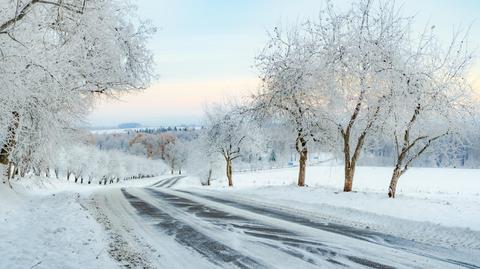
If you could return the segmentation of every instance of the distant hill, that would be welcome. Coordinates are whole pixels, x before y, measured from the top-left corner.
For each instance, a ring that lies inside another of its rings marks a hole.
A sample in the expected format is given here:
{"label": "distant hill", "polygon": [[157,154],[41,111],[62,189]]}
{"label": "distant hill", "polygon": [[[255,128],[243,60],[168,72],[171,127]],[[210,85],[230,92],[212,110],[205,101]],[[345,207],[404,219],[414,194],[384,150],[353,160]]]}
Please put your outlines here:
{"label": "distant hill", "polygon": [[139,123],[122,123],[117,126],[117,128],[121,129],[136,128],[140,128],[143,126]]}

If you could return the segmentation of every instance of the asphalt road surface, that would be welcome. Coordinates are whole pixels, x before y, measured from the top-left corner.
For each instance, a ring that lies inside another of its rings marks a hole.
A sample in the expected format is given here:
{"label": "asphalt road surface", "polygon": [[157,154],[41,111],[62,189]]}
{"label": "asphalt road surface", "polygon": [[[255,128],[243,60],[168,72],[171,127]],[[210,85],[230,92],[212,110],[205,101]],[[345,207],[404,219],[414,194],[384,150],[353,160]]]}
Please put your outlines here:
{"label": "asphalt road surface", "polygon": [[450,249],[446,249],[376,232],[366,228],[362,229],[332,223],[277,208],[270,208],[258,203],[252,203],[187,189],[175,189],[175,185],[182,179],[181,175],[162,180],[147,188],[124,188],[95,195],[96,207],[114,240],[110,245],[110,254],[114,257],[126,268],[331,268],[480,268],[479,263],[480,258]]}

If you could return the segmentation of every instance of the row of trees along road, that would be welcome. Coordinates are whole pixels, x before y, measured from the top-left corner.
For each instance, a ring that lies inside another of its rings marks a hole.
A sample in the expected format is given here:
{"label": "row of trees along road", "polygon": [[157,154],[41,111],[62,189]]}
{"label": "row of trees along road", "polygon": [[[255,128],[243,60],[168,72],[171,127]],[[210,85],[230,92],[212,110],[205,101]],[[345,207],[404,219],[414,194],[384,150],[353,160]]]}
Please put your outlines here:
{"label": "row of trees along road", "polygon": [[55,141],[72,135],[74,126],[89,112],[95,99],[101,95],[110,96],[146,87],[152,78],[152,56],[145,46],[145,42],[154,31],[148,24],[140,22],[136,19],[128,2],[109,0],[52,0],[48,1],[32,0],[0,0],[0,78],[2,86],[0,90],[0,139],[1,143],[0,162],[5,172],[4,181],[9,179],[13,166],[17,166],[23,173],[41,165],[42,160],[56,145]]}
{"label": "row of trees along road", "polygon": [[186,161],[188,150],[188,142],[197,135],[195,130],[187,130],[174,127],[169,130],[165,128],[157,129],[151,128],[142,130],[138,130],[134,132],[108,134],[93,134],[92,140],[94,140],[98,148],[105,150],[120,150],[135,155],[154,160],[157,159],[164,161],[171,169],[171,174],[177,171],[181,174]]}
{"label": "row of trees along road", "polygon": [[[250,146],[249,138],[254,130],[271,123],[282,124],[287,130],[299,156],[298,186],[305,186],[305,173],[309,146],[319,144],[333,151],[342,153],[344,166],[344,192],[352,191],[356,167],[369,139],[393,140],[396,148],[394,168],[388,190],[388,196],[394,198],[398,180],[418,158],[428,151],[431,146],[440,141],[458,141],[473,108],[472,90],[466,79],[473,59],[464,33],[455,31],[449,43],[442,42],[435,32],[435,26],[430,26],[418,34],[412,30],[413,17],[404,17],[392,1],[361,0],[352,5],[348,11],[339,12],[329,2],[316,21],[308,21],[287,27],[276,27],[270,35],[268,43],[256,59],[261,84],[259,90],[242,106],[207,113],[205,138],[209,149],[222,155],[226,162],[226,172],[230,185],[232,185],[232,160],[239,156],[242,148]],[[245,122],[256,123],[256,127],[244,128]],[[269,132],[268,128],[263,128],[265,133]]]}

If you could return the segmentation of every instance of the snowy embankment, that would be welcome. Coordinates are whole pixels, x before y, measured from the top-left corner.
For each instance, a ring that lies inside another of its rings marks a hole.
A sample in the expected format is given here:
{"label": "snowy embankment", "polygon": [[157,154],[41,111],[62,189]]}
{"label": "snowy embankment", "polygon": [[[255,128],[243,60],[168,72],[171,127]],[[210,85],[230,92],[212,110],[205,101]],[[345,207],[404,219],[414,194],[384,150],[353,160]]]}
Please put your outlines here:
{"label": "snowy embankment", "polygon": [[100,188],[118,188],[124,185],[142,185],[159,180],[158,178],[146,180],[138,180],[105,186],[76,184],[62,180],[38,178],[29,178],[13,184],[14,190],[7,189],[6,185],[0,183],[0,247],[2,254],[0,261],[0,268],[114,268],[119,266],[109,257],[107,244],[108,239],[102,227],[83,205],[84,199],[89,199],[89,195]]}
{"label": "snowy embankment", "polygon": [[[386,190],[389,182],[391,168],[379,167],[358,167],[354,185],[354,193],[343,193],[343,167],[334,167],[316,166],[308,167],[306,182],[309,187],[302,188],[296,187],[297,169],[291,168],[239,173],[234,175],[234,188],[226,188],[226,179],[212,181],[212,186],[199,188],[198,191],[213,192],[217,195],[224,195],[230,198],[262,204],[269,207],[276,207],[313,217],[317,217],[326,221],[377,230],[422,242],[440,244],[451,247],[480,248],[480,170],[413,168],[400,179],[398,189],[398,198],[388,199]],[[195,177],[180,183],[178,187],[186,187],[196,184]]]}

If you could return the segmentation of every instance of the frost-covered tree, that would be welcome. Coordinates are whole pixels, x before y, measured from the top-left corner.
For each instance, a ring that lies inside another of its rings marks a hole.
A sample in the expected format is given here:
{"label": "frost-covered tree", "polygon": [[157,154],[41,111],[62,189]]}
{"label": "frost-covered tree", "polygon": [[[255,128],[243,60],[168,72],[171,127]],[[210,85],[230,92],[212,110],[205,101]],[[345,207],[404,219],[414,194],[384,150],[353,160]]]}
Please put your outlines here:
{"label": "frost-covered tree", "polygon": [[220,169],[222,160],[220,154],[211,151],[208,143],[209,139],[206,132],[201,132],[201,134],[195,139],[191,141],[187,142],[185,146],[189,149],[186,162],[186,168],[191,176],[192,175],[199,177],[201,185],[211,185],[211,181],[215,178],[216,171]]}
{"label": "frost-covered tree", "polygon": [[392,77],[397,74],[396,66],[400,57],[401,47],[408,32],[409,18],[402,17],[393,2],[388,2],[369,0],[361,0],[356,3],[348,10],[344,12],[337,12],[329,1],[326,9],[321,12],[319,20],[305,24],[316,47],[315,75],[318,81],[314,89],[325,105],[322,116],[330,125],[329,129],[336,130],[339,138],[339,147],[343,155],[344,163],[344,191],[348,192],[352,190],[355,169],[365,145],[366,138],[380,129],[390,111],[390,107],[393,87]]}
{"label": "frost-covered tree", "polygon": [[[393,108],[389,119],[388,134],[394,138],[395,152],[394,168],[388,191],[388,197],[395,198],[398,180],[416,160],[430,150],[432,146],[441,141],[445,144],[441,147],[446,151],[452,148],[446,145],[466,132],[462,129],[467,127],[472,122],[473,102],[474,98],[467,77],[472,60],[472,55],[468,48],[466,39],[457,32],[447,47],[442,46],[434,31],[435,27],[431,27],[418,38],[408,40],[410,45],[403,48],[402,64],[398,66],[398,72],[394,89],[394,95],[392,100]],[[458,147],[459,143],[452,143],[453,147]]]}
{"label": "frost-covered tree", "polygon": [[76,183],[83,184],[86,180],[88,184],[94,181],[104,184],[117,182],[121,180],[125,180],[135,178],[140,178],[163,174],[167,171],[166,166],[161,160],[149,160],[144,157],[131,155],[115,150],[100,150],[91,145],[77,144],[68,144],[62,146],[55,150],[53,155],[58,157],[52,160],[52,166],[58,171],[67,175],[73,174]]}
{"label": "frost-covered tree", "polygon": [[256,61],[262,83],[259,92],[252,97],[253,101],[249,110],[260,120],[274,122],[283,126],[289,133],[299,157],[299,165],[298,186],[305,186],[305,176],[308,154],[308,148],[311,143],[325,138],[326,129],[324,129],[322,113],[323,101],[312,88],[314,86],[312,69],[315,52],[312,43],[308,40],[304,30],[299,26],[295,26],[283,33],[280,28],[275,28],[264,50],[256,57]]}
{"label": "frost-covered tree", "polygon": [[[77,0],[63,1],[56,0],[50,1],[24,0],[18,1],[0,0],[0,47],[1,51],[0,66],[2,88],[0,90],[0,111],[3,115],[0,121],[1,156],[0,162],[6,166],[13,161],[23,166],[27,170],[40,168],[43,156],[39,152],[45,153],[52,150],[50,141],[55,140],[60,133],[65,134],[64,130],[70,130],[89,110],[98,94],[111,95],[143,88],[147,86],[152,76],[152,58],[150,53],[145,47],[145,42],[153,31],[145,23],[136,23],[129,5],[118,1],[108,0],[97,0],[91,1]],[[18,156],[13,160],[12,155]]]}
{"label": "frost-covered tree", "polygon": [[251,146],[252,140],[252,129],[247,128],[247,123],[243,115],[239,113],[237,108],[228,110],[225,105],[217,105],[206,111],[205,134],[207,148],[212,153],[219,154],[224,158],[226,166],[226,174],[229,186],[233,186],[233,161],[241,156],[245,147]]}
{"label": "frost-covered tree", "polygon": [[164,151],[165,151],[165,160],[170,167],[171,169],[171,174],[173,174],[174,170],[178,170],[178,174],[182,174],[182,169],[184,166],[187,159],[188,152],[185,144],[181,140],[177,138],[173,142],[166,144]]}

